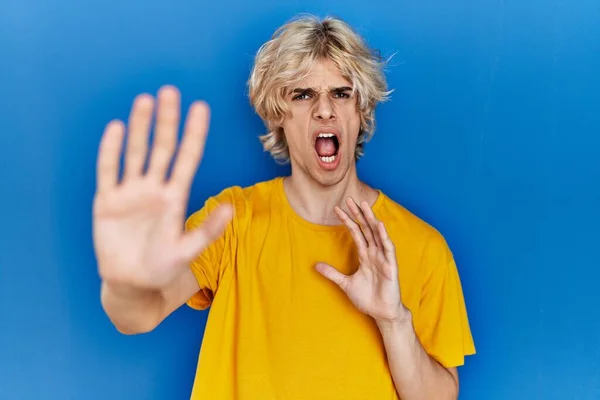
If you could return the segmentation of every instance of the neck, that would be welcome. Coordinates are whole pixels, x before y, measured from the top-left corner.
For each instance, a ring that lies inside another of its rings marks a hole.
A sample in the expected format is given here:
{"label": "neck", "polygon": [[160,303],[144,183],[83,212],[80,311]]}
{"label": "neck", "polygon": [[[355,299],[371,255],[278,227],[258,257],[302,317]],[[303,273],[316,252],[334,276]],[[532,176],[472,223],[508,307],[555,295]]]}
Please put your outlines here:
{"label": "neck", "polygon": [[358,203],[365,200],[371,207],[377,199],[378,192],[367,185],[358,178],[355,165],[347,173],[341,181],[332,185],[322,185],[306,173],[294,173],[293,168],[291,176],[284,179],[284,190],[290,204],[299,216],[313,223],[328,225],[337,225],[341,223],[333,209],[336,204],[352,216],[346,204],[346,198],[351,197]]}

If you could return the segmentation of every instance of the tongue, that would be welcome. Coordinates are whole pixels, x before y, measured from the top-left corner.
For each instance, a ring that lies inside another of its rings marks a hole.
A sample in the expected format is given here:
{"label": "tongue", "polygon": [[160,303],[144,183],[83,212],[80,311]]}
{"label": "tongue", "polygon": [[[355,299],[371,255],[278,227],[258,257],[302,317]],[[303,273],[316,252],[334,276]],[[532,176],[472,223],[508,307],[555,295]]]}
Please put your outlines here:
{"label": "tongue", "polygon": [[316,150],[319,156],[326,157],[334,155],[336,152],[336,148],[335,143],[333,138],[318,138],[315,145]]}

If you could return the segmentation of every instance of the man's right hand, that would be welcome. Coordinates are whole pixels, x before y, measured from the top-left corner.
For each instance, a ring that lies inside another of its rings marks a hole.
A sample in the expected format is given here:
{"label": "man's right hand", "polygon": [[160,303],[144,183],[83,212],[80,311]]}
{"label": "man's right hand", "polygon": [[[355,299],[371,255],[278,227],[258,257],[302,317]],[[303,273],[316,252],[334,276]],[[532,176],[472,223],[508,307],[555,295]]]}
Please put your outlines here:
{"label": "man's right hand", "polygon": [[159,91],[153,144],[149,150],[149,135],[154,113],[154,99],[149,95],[140,95],[135,99],[128,122],[123,175],[120,179],[120,161],[126,128],[121,121],[112,121],[107,125],[100,144],[97,168],[97,187],[93,207],[93,238],[99,273],[103,281],[122,292],[137,293],[148,293],[165,289],[181,275],[193,259],[221,234],[232,215],[231,206],[223,206],[214,211],[203,224],[192,232],[184,232],[185,217],[191,184],[203,154],[209,121],[209,108],[204,102],[196,102],[191,105],[185,124],[183,136],[170,176],[166,176],[176,151],[180,113],[180,95],[175,87],[165,86]]}

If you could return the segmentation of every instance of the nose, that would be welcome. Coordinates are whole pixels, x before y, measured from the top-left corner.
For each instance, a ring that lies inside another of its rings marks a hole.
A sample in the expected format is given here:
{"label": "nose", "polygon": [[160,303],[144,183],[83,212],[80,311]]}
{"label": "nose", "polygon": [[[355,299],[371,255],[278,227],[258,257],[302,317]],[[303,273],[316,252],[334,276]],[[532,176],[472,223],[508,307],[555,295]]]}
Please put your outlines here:
{"label": "nose", "polygon": [[329,98],[327,93],[322,93],[324,94],[320,94],[316,100],[315,109],[314,107],[313,117],[318,120],[328,120],[335,119],[335,113],[332,102]]}

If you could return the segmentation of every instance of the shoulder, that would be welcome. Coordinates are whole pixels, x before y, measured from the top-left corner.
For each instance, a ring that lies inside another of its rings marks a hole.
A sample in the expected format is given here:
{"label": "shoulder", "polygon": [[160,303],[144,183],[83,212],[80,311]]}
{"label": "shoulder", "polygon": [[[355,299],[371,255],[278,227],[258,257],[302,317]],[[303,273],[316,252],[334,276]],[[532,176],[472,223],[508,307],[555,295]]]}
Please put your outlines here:
{"label": "shoulder", "polygon": [[275,192],[276,186],[280,181],[281,178],[277,177],[272,179],[258,182],[248,186],[233,186],[225,188],[219,193],[209,198],[207,202],[218,204],[227,202],[233,205],[236,212],[237,211],[242,212],[250,206],[260,205],[270,202],[268,201]]}
{"label": "shoulder", "polygon": [[403,252],[409,252],[422,261],[425,258],[437,257],[444,258],[452,257],[449,247],[445,238],[438,229],[397,202],[382,192],[374,214],[384,223],[390,237],[395,244],[397,248]]}
{"label": "shoulder", "polygon": [[232,206],[234,210],[234,220],[238,221],[247,217],[254,211],[262,206],[268,207],[270,202],[269,200],[275,191],[277,185],[282,178],[278,177],[269,180],[261,181],[251,185],[245,186],[236,185],[225,188],[218,193],[207,198],[203,206],[189,217],[189,221],[203,220],[206,216],[220,205],[228,204]]}
{"label": "shoulder", "polygon": [[410,236],[419,241],[426,240],[443,241],[444,239],[440,232],[428,222],[415,214],[411,211],[388,196],[388,195],[380,191],[380,197],[374,208],[376,216],[385,223],[387,228],[393,231],[400,232]]}

